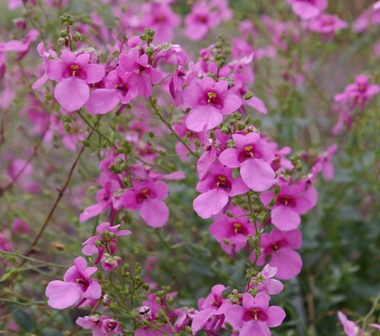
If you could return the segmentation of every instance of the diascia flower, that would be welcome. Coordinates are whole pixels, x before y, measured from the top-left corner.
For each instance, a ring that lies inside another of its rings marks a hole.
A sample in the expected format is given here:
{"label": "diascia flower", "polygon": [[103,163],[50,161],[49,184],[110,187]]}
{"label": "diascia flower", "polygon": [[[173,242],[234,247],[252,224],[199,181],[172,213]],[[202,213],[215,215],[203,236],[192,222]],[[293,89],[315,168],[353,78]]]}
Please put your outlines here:
{"label": "diascia flower", "polygon": [[192,84],[185,88],[183,96],[185,106],[192,108],[186,120],[186,124],[189,129],[196,132],[203,131],[206,126],[206,130],[212,129],[221,124],[223,120],[223,115],[230,114],[238,109],[241,105],[241,99],[236,95],[228,92],[228,83],[223,80],[216,82],[211,77],[205,77],[197,84]]}
{"label": "diascia flower", "polygon": [[93,300],[99,299],[101,296],[101,286],[96,280],[90,279],[91,275],[97,271],[97,267],[87,267],[87,262],[84,257],[79,257],[74,260],[74,266],[70,267],[64,276],[64,281],[56,280],[50,282],[47,287],[45,294],[49,298],[48,303],[49,306],[56,309],[64,309],[74,305],[77,307],[83,303],[88,299]]}
{"label": "diascia flower", "polygon": [[205,176],[197,185],[196,189],[202,193],[193,201],[193,206],[198,215],[203,218],[208,218],[219,213],[223,208],[226,210],[232,197],[247,192],[249,189],[242,180],[241,178],[232,178],[232,169],[224,166],[216,161],[210,167],[210,173]]}
{"label": "diascia flower", "polygon": [[54,91],[54,96],[63,108],[70,112],[80,109],[90,97],[90,89],[88,84],[93,84],[99,82],[105,75],[104,67],[102,65],[94,64],[89,64],[90,58],[90,53],[84,53],[77,55],[68,50],[62,52],[62,59],[50,62],[47,69],[48,78],[59,82]]}
{"label": "diascia flower", "polygon": [[238,305],[232,305],[225,310],[225,321],[231,324],[235,331],[239,331],[239,336],[250,336],[254,335],[261,336],[270,336],[271,334],[269,328],[280,326],[286,315],[283,309],[277,306],[273,306],[269,307],[269,296],[263,293],[259,293],[254,297],[248,293],[244,293],[242,307]]}
{"label": "diascia flower", "polygon": [[240,174],[245,184],[254,191],[258,192],[266,190],[270,188],[274,182],[275,174],[270,164],[275,159],[273,147],[261,139],[259,134],[252,132],[246,135],[234,134],[233,138],[236,148],[228,148],[221,153],[219,157],[220,162],[230,168],[240,168]]}

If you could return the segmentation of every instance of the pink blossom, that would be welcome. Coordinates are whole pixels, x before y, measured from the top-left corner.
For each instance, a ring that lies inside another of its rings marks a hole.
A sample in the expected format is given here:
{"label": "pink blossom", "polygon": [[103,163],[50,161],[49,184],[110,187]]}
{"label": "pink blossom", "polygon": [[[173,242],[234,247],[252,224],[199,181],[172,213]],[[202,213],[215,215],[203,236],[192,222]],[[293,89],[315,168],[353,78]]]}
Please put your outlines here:
{"label": "pink blossom", "polygon": [[313,164],[321,163],[322,165],[321,169],[323,174],[326,181],[330,181],[333,179],[334,175],[335,172],[333,162],[332,164],[331,159],[335,152],[337,151],[338,147],[335,143],[327,148],[325,152],[316,159]]}
{"label": "pink blossom", "polygon": [[[281,188],[279,193],[276,198],[276,202],[271,209],[271,221],[275,226],[281,230],[286,231],[292,230],[298,227],[301,222],[300,214],[304,214],[313,207],[313,201],[308,196],[304,187],[301,183],[298,183],[291,185],[284,181],[280,181],[279,185]],[[266,191],[260,195],[260,199],[266,207],[269,204],[275,195],[273,191]]]}
{"label": "pink blossom", "polygon": [[171,42],[173,38],[174,34],[174,30],[179,26],[181,20],[179,15],[173,12],[171,8],[168,4],[162,3],[145,3],[143,9],[145,14],[141,21],[145,27],[149,27],[155,31],[154,42],[160,44],[167,42]]}
{"label": "pink blossom", "polygon": [[377,2],[375,4],[368,8],[363,11],[362,13],[356,20],[353,24],[352,28],[353,28],[354,32],[359,33],[361,33],[368,29],[369,27],[380,24],[380,8]]}
{"label": "pink blossom", "polygon": [[353,322],[347,319],[346,315],[339,311],[338,313],[338,317],[343,326],[345,334],[348,336],[357,336],[361,335],[361,331],[359,327]]}
{"label": "pink blossom", "polygon": [[347,28],[348,24],[344,21],[342,20],[336,15],[321,14],[321,15],[311,20],[308,25],[308,29],[312,31],[320,33],[325,37],[332,37],[334,36],[336,31]]}
{"label": "pink blossom", "polygon": [[196,2],[192,7],[192,12],[185,17],[185,27],[186,25],[185,33],[188,38],[194,41],[198,41],[207,35],[208,31],[219,24],[220,20],[217,15],[211,11],[210,6],[204,1],[203,0]]}
{"label": "pink blossom", "polygon": [[263,293],[259,293],[254,297],[248,293],[244,293],[242,306],[237,305],[233,305],[227,308],[225,312],[226,317],[225,321],[231,324],[235,331],[239,331],[239,336],[249,336],[253,335],[258,336],[270,336],[271,334],[269,328],[280,326],[286,315],[283,309],[277,306],[273,306],[269,307],[269,297]]}
{"label": "pink blossom", "polygon": [[21,233],[26,234],[30,231],[30,226],[19,218],[15,218],[13,221],[12,227],[12,231],[17,234]]}
{"label": "pink blossom", "polygon": [[285,0],[292,5],[292,9],[295,14],[301,18],[305,20],[307,20],[315,17],[319,15],[323,11],[327,8],[328,2],[327,4],[327,0]]}
{"label": "pink blossom", "polygon": [[134,210],[140,210],[140,214],[144,221],[150,226],[155,228],[162,227],[167,221],[169,217],[169,210],[166,204],[162,200],[168,196],[168,189],[165,183],[158,181],[146,180],[142,182],[136,180],[132,181],[133,188],[127,190],[122,197],[122,202],[127,209]]}
{"label": "pink blossom", "polygon": [[231,305],[229,300],[223,298],[222,294],[227,288],[221,284],[213,286],[210,294],[208,296],[204,301],[199,312],[194,316],[191,328],[194,334],[201,330],[211,317],[213,317],[218,320],[216,324],[219,328],[223,323],[225,310]]}
{"label": "pink blossom", "polygon": [[87,267],[87,262],[83,257],[79,257],[74,260],[74,266],[70,267],[64,276],[64,281],[56,280],[50,282],[46,289],[45,295],[49,298],[48,303],[49,306],[56,309],[64,309],[74,305],[77,307],[87,300],[95,300],[101,298],[101,287],[96,280],[90,279],[91,275],[97,271],[97,267]]}
{"label": "pink blossom", "polygon": [[259,133],[251,132],[245,135],[235,134],[234,133],[233,138],[235,144],[235,148],[228,148],[221,153],[219,157],[220,162],[230,168],[240,168],[240,174],[245,184],[254,191],[258,192],[266,190],[270,188],[274,182],[275,174],[270,164],[274,158],[274,150],[269,144],[261,139]]}
{"label": "pink blossom", "polygon": [[80,326],[86,330],[92,330],[92,336],[103,336],[120,334],[121,335],[123,331],[119,323],[110,317],[108,316],[102,316],[98,317],[98,315],[94,315],[90,316],[80,317],[76,319],[76,324]]}
{"label": "pink blossom", "polygon": [[[300,248],[302,244],[302,233],[298,230],[283,232],[277,229],[273,229],[269,234],[266,233],[262,234],[260,245],[262,249],[261,255],[257,261],[258,266],[264,265],[267,257],[271,256],[268,265],[277,268],[277,273],[276,275],[278,279],[287,280],[297,276],[301,270],[302,266],[302,261],[300,255],[293,250]],[[254,252],[250,258],[253,262],[256,258]]]}
{"label": "pink blossom", "polygon": [[138,92],[137,88],[131,85],[126,82],[118,75],[116,70],[114,70],[109,73],[105,79],[105,88],[96,89],[92,92],[90,97],[85,105],[88,110],[90,114],[104,114],[110,111],[116,107],[120,102],[123,104],[128,104],[131,100],[137,96]]}
{"label": "pink blossom", "polygon": [[216,162],[210,165],[210,173],[203,178],[197,185],[196,190],[203,193],[194,199],[193,205],[194,209],[201,218],[208,218],[219,213],[223,209],[226,211],[232,197],[246,192],[250,189],[245,184],[241,178],[232,178],[232,169],[224,166],[221,164]]}
{"label": "pink blossom", "polygon": [[89,63],[90,59],[90,53],[84,53],[77,55],[68,50],[62,51],[62,58],[59,60],[55,60],[50,63],[47,68],[47,72],[48,78],[58,82],[54,92],[54,96],[62,107],[68,111],[74,111],[80,109],[87,101],[90,95],[90,90],[88,84],[93,84],[99,82],[104,76],[104,67],[101,65]]}
{"label": "pink blossom", "polygon": [[116,250],[116,237],[124,236],[131,234],[131,231],[125,230],[118,231],[120,225],[110,226],[110,223],[106,222],[101,224],[97,226],[96,231],[98,235],[92,237],[87,240],[82,244],[86,246],[83,246],[82,253],[88,256],[95,255],[93,254],[98,253],[97,257],[94,263],[97,264],[101,259],[103,255],[104,251],[108,251],[112,256]]}
{"label": "pink blossom", "polygon": [[119,59],[119,66],[116,70],[118,75],[131,86],[135,86],[138,91],[138,95],[145,98],[149,98],[152,93],[152,85],[157,84],[162,80],[163,76],[161,72],[150,65],[148,55],[144,53],[141,56],[137,48],[132,48],[126,53],[120,54]]}
{"label": "pink blossom", "polygon": [[[223,250],[227,253],[233,256],[237,252],[243,249],[247,244],[247,239],[248,235],[254,235],[255,231],[253,223],[249,220],[244,211],[239,208],[235,207],[228,210],[237,218],[231,218],[226,215],[219,216],[212,224],[210,227],[210,232],[216,239],[220,243]],[[229,243],[228,246],[225,242],[226,239]]]}
{"label": "pink blossom", "polygon": [[221,124],[223,119],[223,115],[230,114],[238,109],[241,105],[241,99],[234,94],[228,92],[228,83],[223,80],[216,82],[211,77],[204,77],[198,84],[200,85],[192,84],[185,88],[184,93],[184,104],[192,108],[186,120],[186,124],[189,129],[198,132],[203,131],[206,126],[206,130],[212,129]]}
{"label": "pink blossom", "polygon": [[351,102],[350,110],[352,110],[355,106],[359,105],[358,109],[360,110],[364,108],[364,106],[369,99],[373,98],[373,96],[380,92],[380,88],[378,85],[369,83],[371,77],[364,75],[358,75],[355,79],[355,83],[348,85],[345,89],[344,93],[338,94],[334,96],[334,101],[344,103]]}

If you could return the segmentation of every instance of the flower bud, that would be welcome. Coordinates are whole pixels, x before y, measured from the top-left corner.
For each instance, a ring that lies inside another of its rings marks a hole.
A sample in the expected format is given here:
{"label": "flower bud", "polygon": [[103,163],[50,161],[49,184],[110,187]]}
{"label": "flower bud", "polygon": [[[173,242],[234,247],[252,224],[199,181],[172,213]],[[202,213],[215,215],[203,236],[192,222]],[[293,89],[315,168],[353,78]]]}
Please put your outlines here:
{"label": "flower bud", "polygon": [[247,92],[243,98],[244,100],[248,100],[252,98],[254,95],[252,92],[248,92],[248,94]]}

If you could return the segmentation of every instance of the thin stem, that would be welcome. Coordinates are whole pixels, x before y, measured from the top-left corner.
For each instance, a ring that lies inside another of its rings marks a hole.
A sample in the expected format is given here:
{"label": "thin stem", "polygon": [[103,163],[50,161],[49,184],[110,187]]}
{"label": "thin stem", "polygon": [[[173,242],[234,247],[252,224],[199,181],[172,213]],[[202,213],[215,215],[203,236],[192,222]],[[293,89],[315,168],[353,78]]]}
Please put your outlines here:
{"label": "thin stem", "polygon": [[191,150],[191,149],[185,142],[174,130],[169,122],[165,120],[156,107],[157,106],[153,103],[152,98],[149,98],[149,100],[151,104],[152,107],[159,118],[168,128],[172,133],[186,148],[192,155],[198,158],[199,158],[199,155]]}

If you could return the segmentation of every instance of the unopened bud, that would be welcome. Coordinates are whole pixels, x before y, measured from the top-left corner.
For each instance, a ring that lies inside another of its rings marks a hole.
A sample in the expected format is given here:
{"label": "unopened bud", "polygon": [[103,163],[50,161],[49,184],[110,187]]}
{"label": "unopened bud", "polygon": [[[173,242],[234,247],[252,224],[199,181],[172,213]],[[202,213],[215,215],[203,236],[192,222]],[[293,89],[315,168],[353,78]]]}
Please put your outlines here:
{"label": "unopened bud", "polygon": [[245,94],[243,98],[244,100],[248,100],[252,98],[254,95],[252,92],[249,92]]}
{"label": "unopened bud", "polygon": [[277,185],[275,189],[274,194],[277,195],[280,193],[281,187],[280,185]]}
{"label": "unopened bud", "polygon": [[71,132],[72,129],[69,123],[65,122],[64,125],[65,131],[67,132]]}

